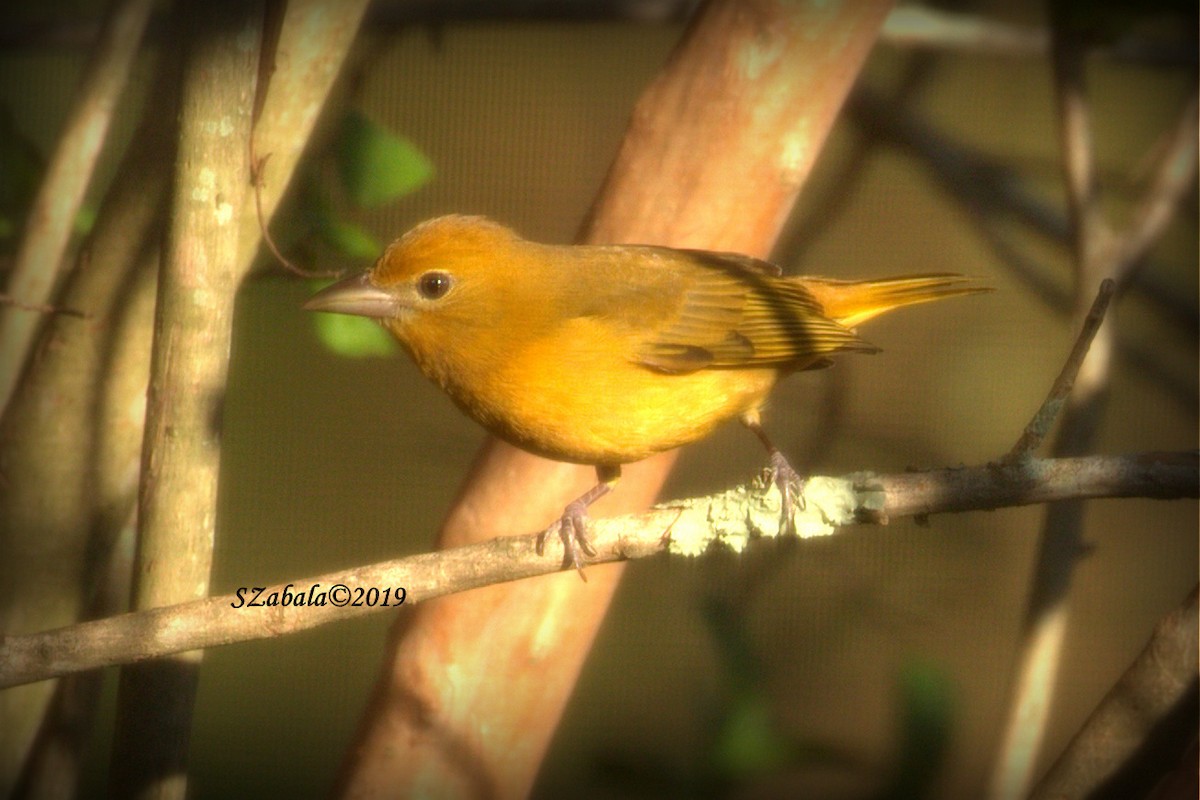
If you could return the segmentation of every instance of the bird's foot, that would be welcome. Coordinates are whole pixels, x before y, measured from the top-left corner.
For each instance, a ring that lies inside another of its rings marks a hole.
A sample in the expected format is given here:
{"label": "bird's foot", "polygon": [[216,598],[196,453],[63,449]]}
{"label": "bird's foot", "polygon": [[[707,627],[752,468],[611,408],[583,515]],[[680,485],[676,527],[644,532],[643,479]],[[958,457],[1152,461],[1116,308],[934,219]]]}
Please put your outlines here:
{"label": "bird's foot", "polygon": [[795,513],[797,508],[804,510],[804,497],[803,492],[806,481],[791,465],[783,454],[777,450],[771,450],[767,474],[769,481],[777,487],[780,493],[782,503],[780,525],[781,533],[794,534],[796,530],[795,523]]}
{"label": "bird's foot", "polygon": [[587,510],[589,503],[585,498],[580,498],[566,505],[561,518],[541,532],[538,537],[536,551],[539,556],[544,553],[546,540],[556,532],[564,544],[564,567],[576,569],[581,579],[587,581],[584,569],[588,556],[594,556],[598,553],[587,538],[588,517]]}

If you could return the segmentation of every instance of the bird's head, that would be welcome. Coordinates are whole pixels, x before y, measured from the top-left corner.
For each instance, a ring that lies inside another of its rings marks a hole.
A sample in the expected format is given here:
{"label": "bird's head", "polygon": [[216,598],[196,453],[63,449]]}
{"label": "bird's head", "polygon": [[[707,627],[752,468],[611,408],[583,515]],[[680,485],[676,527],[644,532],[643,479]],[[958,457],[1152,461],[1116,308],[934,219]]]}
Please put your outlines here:
{"label": "bird's head", "polygon": [[[330,285],[310,298],[303,307],[308,310],[358,315],[378,320],[409,346],[428,337],[461,335],[473,329],[495,325],[513,305],[514,277],[529,260],[521,251],[532,246],[507,228],[484,217],[452,215],[425,221],[389,245],[370,270]],[[452,340],[442,339],[443,347]]]}

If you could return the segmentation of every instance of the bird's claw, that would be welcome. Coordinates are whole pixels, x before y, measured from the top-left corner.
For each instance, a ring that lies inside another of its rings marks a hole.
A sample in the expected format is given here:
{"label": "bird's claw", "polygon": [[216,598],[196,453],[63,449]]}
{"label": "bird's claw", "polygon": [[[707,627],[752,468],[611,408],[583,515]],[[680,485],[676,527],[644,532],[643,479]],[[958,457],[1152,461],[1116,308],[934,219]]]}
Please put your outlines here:
{"label": "bird's claw", "polygon": [[781,452],[773,451],[770,455],[770,464],[767,470],[769,480],[779,489],[782,504],[780,526],[782,534],[792,534],[796,533],[795,518],[796,509],[805,510],[803,491],[806,481],[790,464]]}
{"label": "bird's claw", "polygon": [[536,551],[539,556],[544,554],[546,540],[556,531],[564,544],[564,566],[568,568],[574,567],[583,581],[587,580],[584,568],[588,556],[594,557],[598,553],[587,538],[587,525],[588,521],[587,504],[578,500],[567,505],[560,519],[542,531],[538,536]]}

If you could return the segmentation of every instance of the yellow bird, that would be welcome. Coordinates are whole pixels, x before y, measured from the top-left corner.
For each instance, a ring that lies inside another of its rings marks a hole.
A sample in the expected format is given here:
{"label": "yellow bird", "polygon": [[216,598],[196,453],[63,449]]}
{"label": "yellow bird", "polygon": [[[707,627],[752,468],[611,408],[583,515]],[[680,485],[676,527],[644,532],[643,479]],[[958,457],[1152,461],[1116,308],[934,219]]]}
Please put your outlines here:
{"label": "yellow bird", "polygon": [[834,353],[878,351],[854,332],[856,325],[897,307],[988,290],[957,274],[927,274],[863,281],[783,276],[776,265],[741,254],[641,245],[549,245],[527,241],[508,228],[482,217],[453,215],[425,221],[391,244],[368,272],[336,283],[313,296],[304,308],[376,318],[393,333],[423,373],[443,389],[464,412],[494,435],[533,453],[554,459],[596,466],[599,484],[565,508],[562,519],[542,533],[538,548],[554,530],[563,537],[567,564],[579,568],[594,551],[586,539],[586,508],[616,485],[621,465],[701,439],[722,422],[735,417],[756,434],[768,449],[775,481],[784,493],[786,522],[802,481],[760,427],[760,412],[775,381],[792,372],[829,366]]}

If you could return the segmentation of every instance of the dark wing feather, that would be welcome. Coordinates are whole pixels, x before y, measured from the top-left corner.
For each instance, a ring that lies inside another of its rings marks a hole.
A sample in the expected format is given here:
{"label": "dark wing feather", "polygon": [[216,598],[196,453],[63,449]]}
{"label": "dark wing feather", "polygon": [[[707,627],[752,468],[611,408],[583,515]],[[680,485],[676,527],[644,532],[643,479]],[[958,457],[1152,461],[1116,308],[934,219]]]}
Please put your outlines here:
{"label": "dark wing feather", "polygon": [[778,277],[778,269],[769,263],[741,255],[698,251],[670,251],[676,259],[685,258],[688,263],[677,266],[687,272],[677,314],[651,335],[634,356],[638,362],[663,372],[681,373],[707,368],[770,367],[802,369],[826,365],[825,355],[840,350],[872,351],[876,350],[849,329],[826,317],[818,300],[799,283]]}

